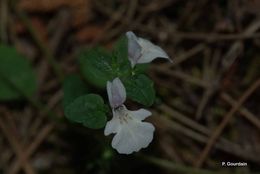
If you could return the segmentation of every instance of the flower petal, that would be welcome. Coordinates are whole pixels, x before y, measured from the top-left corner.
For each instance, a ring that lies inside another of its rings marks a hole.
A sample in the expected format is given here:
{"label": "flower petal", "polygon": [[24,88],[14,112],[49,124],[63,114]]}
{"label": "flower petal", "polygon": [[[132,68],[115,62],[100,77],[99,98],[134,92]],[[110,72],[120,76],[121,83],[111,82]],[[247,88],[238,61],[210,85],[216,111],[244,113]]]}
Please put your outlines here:
{"label": "flower petal", "polygon": [[108,97],[111,108],[112,106],[112,100],[113,102],[112,97],[112,83],[109,81],[107,81],[107,85],[106,85]]}
{"label": "flower petal", "polygon": [[138,38],[136,36],[132,31],[128,31],[127,33],[126,31],[126,35],[128,39],[128,57],[131,63],[131,66],[134,67],[141,55],[141,47],[138,42]]}
{"label": "flower petal", "polygon": [[142,121],[143,120],[149,116],[153,114],[149,111],[145,109],[140,109],[136,111],[129,111],[132,117],[133,117],[138,120]]}
{"label": "flower petal", "polygon": [[153,138],[153,134],[155,129],[153,125],[149,123],[142,122],[135,119],[131,119],[133,120],[129,120],[127,124],[123,124],[120,130],[114,137],[112,141],[112,147],[116,149],[119,153],[124,154],[130,154],[138,151],[142,148],[144,148],[148,146],[152,140]]}
{"label": "flower petal", "polygon": [[146,63],[150,62],[156,58],[165,58],[171,60],[167,54],[163,49],[158,46],[155,45],[149,41],[145,39],[141,38],[139,38],[138,41],[142,48],[142,56],[138,59],[137,63]]}
{"label": "flower petal", "polygon": [[113,112],[113,118],[109,121],[107,123],[104,130],[104,135],[106,136],[113,133],[118,133],[116,132],[120,131],[121,126],[119,118],[115,116],[114,111]]}
{"label": "flower petal", "polygon": [[125,102],[126,98],[126,91],[124,86],[119,78],[118,77],[116,78],[112,81],[112,84],[111,82],[107,82],[107,90],[110,106],[113,108],[115,108],[121,105]]}

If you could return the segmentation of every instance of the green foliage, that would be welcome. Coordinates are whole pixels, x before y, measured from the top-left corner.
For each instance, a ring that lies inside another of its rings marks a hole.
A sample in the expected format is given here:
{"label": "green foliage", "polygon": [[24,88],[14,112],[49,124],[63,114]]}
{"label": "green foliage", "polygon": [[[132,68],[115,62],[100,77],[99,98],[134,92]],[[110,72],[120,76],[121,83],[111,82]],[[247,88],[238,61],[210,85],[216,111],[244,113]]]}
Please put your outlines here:
{"label": "green foliage", "polygon": [[0,100],[10,100],[19,99],[23,96],[29,97],[33,95],[35,92],[37,87],[36,82],[36,78],[35,73],[30,65],[29,61],[23,56],[18,53],[17,52],[15,48],[4,45],[0,45]]}
{"label": "green foliage", "polygon": [[147,63],[143,63],[145,64],[139,64],[135,65],[133,72],[135,72],[132,74],[142,74],[146,72],[149,67],[149,64]]}
{"label": "green foliage", "polygon": [[63,106],[64,108],[71,103],[78,97],[88,93],[88,89],[80,77],[79,75],[73,74],[74,75],[70,75],[64,80],[63,87],[63,91],[64,95],[63,100]]}
{"label": "green foliage", "polygon": [[132,70],[129,62],[126,55],[125,56],[124,52],[127,51],[123,46],[117,46],[118,49],[113,51],[113,53],[109,53],[104,50],[105,49],[100,48],[96,48],[85,51],[80,54],[79,58],[80,68],[83,75],[89,82],[97,87],[102,88],[106,86],[107,81],[111,81],[112,80],[116,77],[125,77],[130,75]]}
{"label": "green foliage", "polygon": [[147,106],[151,106],[153,103],[155,99],[155,91],[153,85],[153,81],[150,80],[146,75],[140,74],[141,75],[132,76],[126,79],[124,79],[124,84],[126,88],[127,94],[128,97],[132,99],[132,100]]}
{"label": "green foliage", "polygon": [[128,46],[127,39],[124,35],[116,42],[112,53],[109,53],[103,49],[99,48],[91,49],[81,53],[79,58],[80,66],[83,75],[91,84],[104,89],[106,85],[107,81],[111,81],[115,78],[118,77],[123,80],[127,90],[127,94],[132,100],[147,106],[151,106],[153,104],[155,97],[155,92],[153,86],[153,82],[147,77],[143,74],[148,68],[149,64],[137,64],[132,70],[130,63],[128,59]]}
{"label": "green foliage", "polygon": [[[111,53],[102,48],[96,48],[83,51],[79,56],[79,61],[80,69],[84,78],[91,84],[102,89],[105,89],[107,81],[111,81],[117,77],[119,77],[123,82],[126,88],[127,95],[130,99],[146,106],[151,106],[155,99],[155,92],[153,86],[153,82],[144,74],[148,67],[148,64],[144,64],[136,65],[133,69],[128,58],[128,45],[126,37],[121,37],[116,43]],[[95,94],[87,94],[88,90],[80,78],[74,74],[66,79],[63,86],[64,94],[64,98],[63,103],[66,117],[73,122],[80,123],[89,128],[103,128],[107,119],[106,117],[107,107],[100,96]]]}
{"label": "green foliage", "polygon": [[103,100],[99,95],[93,94],[87,94],[89,95],[84,95],[77,98],[65,108],[65,116],[71,121],[78,123],[82,123],[85,127],[96,129],[101,128],[105,126],[107,120],[106,115],[106,107]]}
{"label": "green foliage", "polygon": [[112,79],[113,77],[112,60],[112,59],[111,55],[104,50],[100,48],[95,48],[81,53],[79,59],[80,67],[84,77],[91,83],[96,86],[99,87],[105,87],[107,81]]}
{"label": "green foliage", "polygon": [[127,43],[128,41],[126,36],[122,36],[124,37],[119,38],[117,42],[115,44],[113,49],[113,53],[118,57],[120,57],[120,60],[123,60],[124,62],[129,64],[130,65],[129,61],[128,60],[128,48]]}
{"label": "green foliage", "polygon": [[113,58],[114,76],[119,77],[125,77],[131,75],[131,71],[132,71],[130,62],[128,59],[128,55],[127,38],[124,36],[120,38],[119,39],[115,44],[112,54],[113,54]]}

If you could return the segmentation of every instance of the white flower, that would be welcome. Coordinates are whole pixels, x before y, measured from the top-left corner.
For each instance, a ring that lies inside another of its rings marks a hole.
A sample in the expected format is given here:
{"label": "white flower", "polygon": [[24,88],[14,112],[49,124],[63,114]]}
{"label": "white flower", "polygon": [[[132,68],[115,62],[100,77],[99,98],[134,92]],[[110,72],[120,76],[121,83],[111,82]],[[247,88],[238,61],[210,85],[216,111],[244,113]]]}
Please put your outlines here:
{"label": "white flower", "polygon": [[[126,108],[121,102],[125,102],[125,89],[122,83],[118,77],[111,82],[107,82],[107,90],[110,104],[112,108],[113,114],[113,118],[107,122],[104,132],[106,136],[112,133],[117,134],[113,138],[112,143],[112,147],[116,149],[119,153],[124,154],[130,154],[148,146],[153,138],[153,134],[155,129],[152,124],[145,122],[141,121],[151,115],[150,111],[144,109],[140,109],[136,111],[131,111]],[[118,107],[119,102],[122,104]]]}
{"label": "white flower", "polygon": [[108,97],[111,108],[115,108],[118,107],[124,103],[126,99],[126,91],[124,86],[119,78],[117,76],[112,82],[112,83],[108,81],[107,84],[107,89]]}
{"label": "white flower", "polygon": [[153,125],[149,123],[141,121],[152,114],[148,111],[144,109],[140,109],[136,111],[130,111],[123,105],[116,109],[113,109],[113,116],[112,120],[108,121],[104,132],[106,136],[112,133],[116,133],[112,141],[112,147],[116,149],[119,153],[124,154],[131,154],[131,153],[139,151],[141,148],[145,148],[149,145],[153,138],[153,134],[155,129]]}
{"label": "white flower", "polygon": [[156,58],[160,57],[161,58],[165,58],[171,60],[167,54],[163,49],[147,40],[143,38],[139,37],[138,37],[131,31],[125,32],[128,39],[128,57],[131,63],[132,68],[133,67],[138,63],[148,63],[155,59]]}

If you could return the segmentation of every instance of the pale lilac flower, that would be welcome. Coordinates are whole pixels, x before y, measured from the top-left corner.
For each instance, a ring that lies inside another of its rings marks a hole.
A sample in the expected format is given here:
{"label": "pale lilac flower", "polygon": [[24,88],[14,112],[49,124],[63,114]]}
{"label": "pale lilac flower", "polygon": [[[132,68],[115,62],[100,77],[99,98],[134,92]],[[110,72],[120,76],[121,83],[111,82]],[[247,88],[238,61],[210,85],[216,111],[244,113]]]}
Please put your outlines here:
{"label": "pale lilac flower", "polygon": [[155,59],[156,58],[165,58],[171,60],[167,54],[163,49],[156,45],[155,45],[148,40],[144,39],[145,38],[138,37],[131,31],[125,32],[128,39],[128,57],[131,63],[131,65],[133,68],[136,64],[141,63],[148,63]]}
{"label": "pale lilac flower", "polygon": [[104,132],[106,136],[112,133],[117,134],[113,138],[112,143],[112,147],[116,149],[119,153],[124,154],[130,154],[138,151],[142,148],[146,148],[149,145],[153,138],[153,134],[155,129],[152,124],[145,122],[141,121],[151,115],[150,111],[144,109],[140,109],[136,111],[131,111],[127,109],[123,103],[125,100],[125,89],[118,77],[111,82],[107,82],[107,92],[109,97],[109,101],[112,109],[113,114],[113,118],[107,122]]}
{"label": "pale lilac flower", "polygon": [[111,108],[115,108],[118,107],[124,103],[126,99],[126,91],[124,86],[119,78],[117,76],[112,82],[112,83],[108,81],[107,84],[107,89],[108,97]]}

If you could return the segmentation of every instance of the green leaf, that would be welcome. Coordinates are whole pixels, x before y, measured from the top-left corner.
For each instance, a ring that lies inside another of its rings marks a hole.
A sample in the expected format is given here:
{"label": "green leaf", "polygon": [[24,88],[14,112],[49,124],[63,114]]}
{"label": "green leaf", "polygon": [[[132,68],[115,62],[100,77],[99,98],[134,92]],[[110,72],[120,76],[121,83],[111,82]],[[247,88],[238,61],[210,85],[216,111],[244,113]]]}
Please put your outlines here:
{"label": "green leaf", "polygon": [[119,38],[115,44],[113,51],[113,53],[115,57],[115,64],[117,65],[119,73],[119,76],[117,77],[124,77],[130,75],[131,75],[131,65],[129,60],[128,59],[128,41],[126,36],[123,36]]}
{"label": "green leaf", "polygon": [[153,81],[152,81],[146,76],[142,74],[138,74],[140,75],[133,76],[129,78],[124,79],[123,82],[126,88],[127,96],[132,99],[132,100],[137,102],[146,106],[150,106],[154,103],[155,97],[155,91],[153,85]]}
{"label": "green leaf", "polygon": [[65,80],[64,79],[63,88],[64,95],[63,100],[63,106],[64,108],[69,104],[72,102],[78,97],[88,93],[88,87],[87,89],[86,85],[78,75],[74,74],[73,75],[67,76]]}
{"label": "green leaf", "polygon": [[141,74],[145,73],[148,69],[150,64],[148,63],[144,63],[142,64],[136,64],[134,68],[134,74]]}
{"label": "green leaf", "polygon": [[23,96],[31,97],[36,91],[37,87],[36,82],[36,78],[35,73],[30,65],[30,62],[23,56],[18,53],[15,48],[0,44],[0,100],[10,100],[19,99]]}
{"label": "green leaf", "polygon": [[130,63],[126,56],[128,51],[123,48],[124,46],[118,43],[115,50],[114,50],[112,54],[108,53],[104,49],[100,48],[96,48],[85,51],[80,54],[79,58],[80,68],[83,75],[90,83],[100,88],[104,88],[106,85],[107,81],[110,81],[117,77],[126,77],[131,75],[131,68]]}
{"label": "green leaf", "polygon": [[127,60],[128,58],[128,41],[126,36],[123,36],[119,38],[116,42],[113,49],[114,54],[116,54],[116,56],[121,58],[121,60]]}
{"label": "green leaf", "polygon": [[105,126],[107,120],[105,112],[106,108],[103,100],[99,95],[93,94],[89,94],[87,95],[81,96],[77,98],[65,108],[65,116],[70,120],[77,123],[82,123],[85,127],[96,129],[101,128]]}
{"label": "green leaf", "polygon": [[80,68],[82,72],[84,77],[92,84],[98,87],[102,88],[106,86],[107,81],[112,79],[114,75],[113,76],[112,59],[110,54],[109,54],[104,50],[100,48],[95,48],[97,49],[91,49],[87,51],[85,51],[81,53],[79,58]]}

